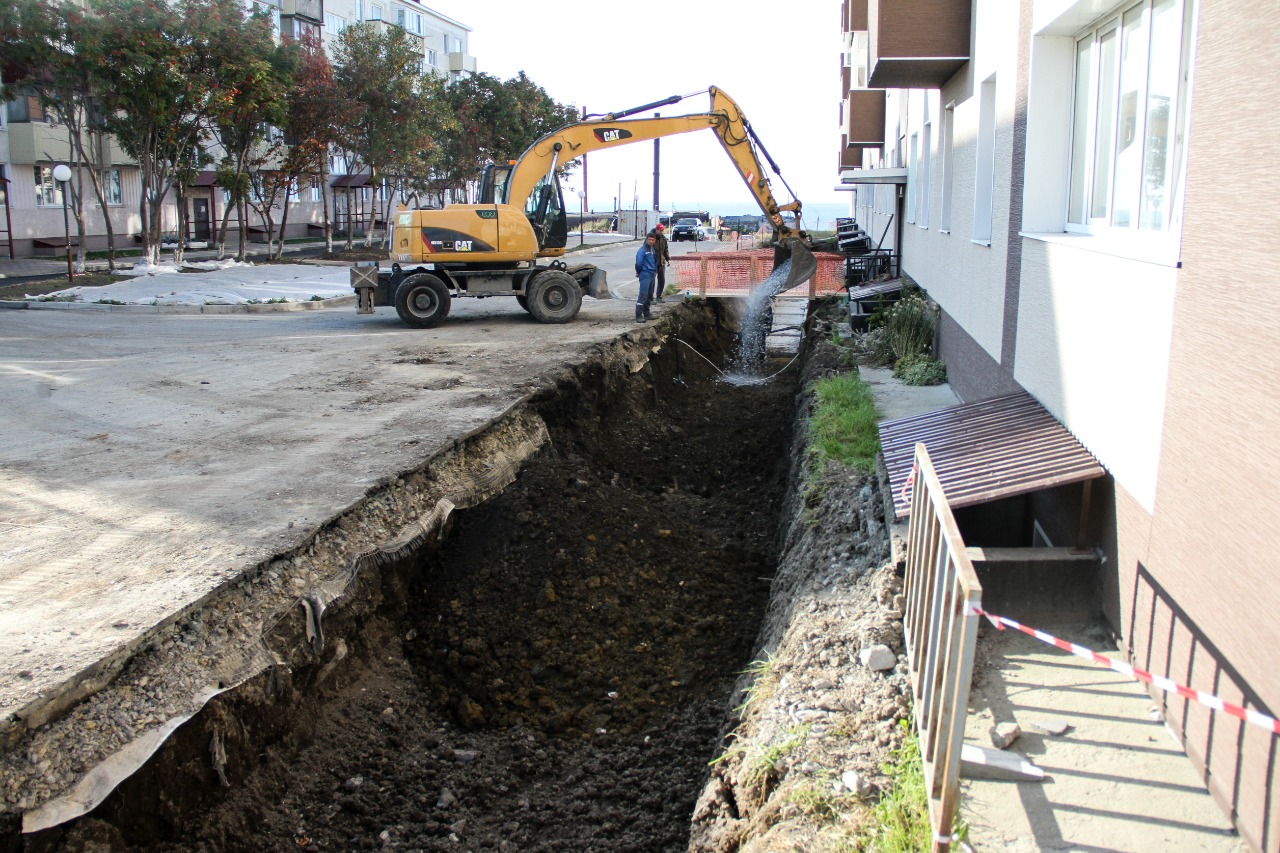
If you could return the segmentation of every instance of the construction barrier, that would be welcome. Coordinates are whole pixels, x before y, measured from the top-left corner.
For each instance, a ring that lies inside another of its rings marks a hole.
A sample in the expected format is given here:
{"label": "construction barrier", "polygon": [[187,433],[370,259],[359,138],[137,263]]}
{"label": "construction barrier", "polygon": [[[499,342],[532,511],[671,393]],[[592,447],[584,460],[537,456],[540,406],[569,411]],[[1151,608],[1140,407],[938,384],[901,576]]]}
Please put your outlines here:
{"label": "construction barrier", "polygon": [[[773,268],[773,249],[755,249],[744,251],[693,253],[672,257],[670,274],[666,277],[669,284],[673,282],[684,292],[702,297],[713,296],[746,296],[761,282],[768,278]],[[844,256],[834,253],[814,253],[818,263],[817,270],[809,282],[780,295],[785,297],[808,298],[842,292],[844,285]]]}
{"label": "construction barrier", "polygon": [[1159,676],[1036,629],[1030,628],[1008,618],[987,613],[978,606],[966,602],[965,613],[984,617],[1002,632],[1008,626],[1046,643],[1085,659],[1107,667],[1116,672],[1146,683],[1162,691],[1175,694],[1238,719],[1274,734],[1280,734],[1280,721],[1268,715],[1227,702],[1219,697],[1175,682],[1165,677]]}
{"label": "construction barrier", "polygon": [[982,590],[943,489],[924,445],[917,442],[911,480],[911,503],[904,587],[904,633],[914,701],[914,718],[919,738],[933,838],[932,853],[947,853],[952,843],[951,831],[958,806],[961,754],[973,666]]}

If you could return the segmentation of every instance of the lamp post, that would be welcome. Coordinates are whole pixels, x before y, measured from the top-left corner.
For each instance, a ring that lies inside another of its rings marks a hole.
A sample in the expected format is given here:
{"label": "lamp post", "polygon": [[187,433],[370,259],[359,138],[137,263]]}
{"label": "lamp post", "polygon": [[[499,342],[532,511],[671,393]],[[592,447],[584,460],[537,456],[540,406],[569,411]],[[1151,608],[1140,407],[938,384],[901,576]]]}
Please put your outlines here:
{"label": "lamp post", "polygon": [[73,273],[67,202],[67,182],[71,176],[71,169],[66,164],[59,164],[53,168],[53,177],[60,185],[64,218],[64,232],[66,240],[66,251],[68,282],[73,285]]}
{"label": "lamp post", "polygon": [[577,194],[580,200],[580,248],[584,243],[585,202],[585,191],[579,190]]}

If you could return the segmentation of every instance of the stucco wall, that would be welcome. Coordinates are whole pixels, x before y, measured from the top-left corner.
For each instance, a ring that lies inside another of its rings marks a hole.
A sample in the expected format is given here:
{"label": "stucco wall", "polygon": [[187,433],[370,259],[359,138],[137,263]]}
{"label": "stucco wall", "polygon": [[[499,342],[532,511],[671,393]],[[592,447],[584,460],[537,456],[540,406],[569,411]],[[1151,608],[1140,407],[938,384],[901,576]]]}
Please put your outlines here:
{"label": "stucco wall", "polygon": [[[903,238],[903,268],[942,305],[954,321],[997,363],[1001,358],[1006,261],[1017,62],[1017,14],[1010,15],[1005,3],[979,2],[975,4],[976,30],[980,35],[974,60],[938,92],[912,91],[915,107],[908,111],[907,139],[921,133],[927,113],[932,127],[928,227],[906,223]],[[995,75],[995,147],[990,246],[973,242],[978,138],[982,82]],[[954,103],[954,130],[952,154],[950,234],[940,228],[946,178],[943,161],[943,110]],[[949,365],[949,370],[958,373],[967,369],[963,364]]]}
{"label": "stucco wall", "polygon": [[1173,304],[1177,278],[1177,269],[1027,238],[1024,242],[1019,302],[1015,378],[1066,425],[1148,512],[1154,506]]}

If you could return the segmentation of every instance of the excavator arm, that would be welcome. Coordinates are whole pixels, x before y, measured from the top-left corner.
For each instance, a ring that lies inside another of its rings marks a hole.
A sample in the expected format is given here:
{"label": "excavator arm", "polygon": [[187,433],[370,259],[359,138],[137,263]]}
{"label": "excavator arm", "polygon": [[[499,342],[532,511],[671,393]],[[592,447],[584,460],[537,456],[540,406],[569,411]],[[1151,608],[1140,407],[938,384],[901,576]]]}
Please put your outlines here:
{"label": "excavator arm", "polygon": [[[816,260],[805,244],[808,236],[801,230],[801,202],[795,199],[785,204],[778,204],[757,152],[758,148],[781,180],[780,171],[761,143],[736,102],[718,87],[710,87],[711,109],[707,112],[677,116],[630,119],[626,116],[683,100],[678,96],[618,113],[613,113],[569,125],[538,140],[526,150],[512,170],[504,198],[493,200],[521,206],[540,185],[548,193],[554,185],[553,172],[585,154],[623,145],[706,129],[712,130],[730,158],[756,202],[777,233],[779,243],[792,261],[792,270],[784,290],[808,279],[816,269]],[[795,227],[788,226],[781,215],[785,211],[795,212]]]}

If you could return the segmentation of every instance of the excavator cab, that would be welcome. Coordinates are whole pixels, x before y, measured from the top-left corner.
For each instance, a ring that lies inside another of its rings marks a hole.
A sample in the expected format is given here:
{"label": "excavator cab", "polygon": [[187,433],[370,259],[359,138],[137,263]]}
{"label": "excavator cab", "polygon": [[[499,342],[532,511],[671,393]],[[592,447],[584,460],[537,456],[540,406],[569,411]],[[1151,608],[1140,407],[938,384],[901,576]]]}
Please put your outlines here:
{"label": "excavator cab", "polygon": [[557,173],[553,171],[538,182],[526,203],[526,214],[537,238],[539,250],[562,248],[566,247],[568,235],[567,217]]}
{"label": "excavator cab", "polygon": [[490,164],[485,166],[482,175],[478,200],[478,204],[492,204],[505,203],[508,183],[513,169],[513,165],[506,165]]}

